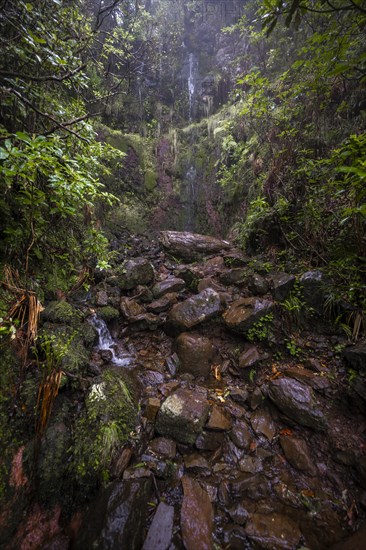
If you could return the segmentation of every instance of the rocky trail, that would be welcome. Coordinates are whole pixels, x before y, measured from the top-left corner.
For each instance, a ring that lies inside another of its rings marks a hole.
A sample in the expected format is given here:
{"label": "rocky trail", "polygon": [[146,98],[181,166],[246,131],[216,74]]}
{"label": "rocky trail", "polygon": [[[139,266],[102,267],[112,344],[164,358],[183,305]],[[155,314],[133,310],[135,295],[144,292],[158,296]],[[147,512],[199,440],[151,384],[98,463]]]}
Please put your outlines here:
{"label": "rocky trail", "polygon": [[[358,374],[366,364],[366,349],[362,341],[348,347],[346,337],[325,318],[322,307],[326,281],[319,270],[297,274],[278,272],[261,258],[247,258],[225,241],[186,233],[163,232],[159,246],[151,244],[124,263],[121,272],[100,276],[86,304],[82,296],[74,296],[74,305],[90,315],[90,306],[100,321],[98,326],[99,344],[93,349],[84,380],[84,395],[98,392],[102,401],[104,372],[123,373],[137,390],[140,406],[139,420],[129,440],[114,460],[111,483],[67,522],[61,512],[43,518],[43,548],[172,550],[182,548],[200,550],[215,548],[275,550],[280,549],[321,550],[327,548],[360,550],[366,547],[365,513],[366,509],[366,435],[364,382]],[[23,519],[8,548],[38,548],[31,535],[30,519]],[[302,308],[291,308],[291,297],[301,286]],[[62,388],[54,406],[59,411],[63,398]]]}

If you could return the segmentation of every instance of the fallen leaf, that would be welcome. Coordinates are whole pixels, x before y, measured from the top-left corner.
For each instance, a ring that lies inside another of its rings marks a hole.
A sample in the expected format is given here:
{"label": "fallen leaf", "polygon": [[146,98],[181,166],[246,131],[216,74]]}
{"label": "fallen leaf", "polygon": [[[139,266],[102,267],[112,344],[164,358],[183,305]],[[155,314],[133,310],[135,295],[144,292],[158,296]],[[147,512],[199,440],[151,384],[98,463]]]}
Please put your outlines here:
{"label": "fallen leaf", "polygon": [[280,435],[287,436],[293,436],[293,431],[291,429],[287,428],[280,430]]}
{"label": "fallen leaf", "polygon": [[315,494],[312,490],[306,489],[305,489],[301,491],[301,495],[309,498],[315,498]]}

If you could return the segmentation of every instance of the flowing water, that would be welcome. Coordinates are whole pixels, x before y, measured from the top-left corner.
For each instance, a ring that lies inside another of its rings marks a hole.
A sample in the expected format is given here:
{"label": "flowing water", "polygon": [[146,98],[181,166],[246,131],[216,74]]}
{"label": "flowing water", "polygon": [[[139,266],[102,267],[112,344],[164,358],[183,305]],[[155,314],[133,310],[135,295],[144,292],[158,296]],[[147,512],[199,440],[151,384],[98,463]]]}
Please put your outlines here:
{"label": "flowing water", "polygon": [[119,349],[116,343],[112,337],[106,323],[95,315],[90,317],[90,322],[95,328],[98,334],[98,342],[97,349],[103,351],[109,351],[111,354],[111,363],[117,366],[126,367],[131,367],[135,366],[134,358],[127,350],[123,350]]}

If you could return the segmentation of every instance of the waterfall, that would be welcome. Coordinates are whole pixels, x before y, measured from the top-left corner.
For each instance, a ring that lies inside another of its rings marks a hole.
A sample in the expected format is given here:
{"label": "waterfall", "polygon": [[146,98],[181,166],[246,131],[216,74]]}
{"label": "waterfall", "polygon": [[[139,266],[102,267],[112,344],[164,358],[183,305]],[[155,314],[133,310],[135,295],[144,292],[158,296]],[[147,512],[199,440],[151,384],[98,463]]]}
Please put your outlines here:
{"label": "waterfall", "polygon": [[105,322],[94,314],[89,319],[90,323],[93,325],[97,332],[98,336],[98,344],[97,346],[98,350],[106,350],[111,352],[111,363],[117,366],[129,367],[133,367],[134,359],[131,354],[126,351],[120,351],[117,346],[111,335]]}
{"label": "waterfall", "polygon": [[193,53],[189,53],[189,68],[188,83],[189,105],[189,121],[192,121],[193,102],[195,90],[195,86],[197,67],[197,63],[195,57]]}

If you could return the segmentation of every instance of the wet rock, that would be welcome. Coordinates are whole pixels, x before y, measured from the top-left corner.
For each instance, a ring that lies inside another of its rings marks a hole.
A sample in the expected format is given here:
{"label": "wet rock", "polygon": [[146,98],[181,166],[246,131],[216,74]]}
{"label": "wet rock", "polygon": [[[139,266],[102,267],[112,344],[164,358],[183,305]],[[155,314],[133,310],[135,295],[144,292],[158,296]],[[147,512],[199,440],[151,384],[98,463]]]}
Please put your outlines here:
{"label": "wet rock", "polygon": [[208,288],[210,288],[214,290],[219,293],[222,293],[225,289],[215,281],[211,278],[204,278],[198,282],[197,289],[200,292]]}
{"label": "wet rock", "polygon": [[184,280],[179,278],[171,277],[166,279],[158,282],[153,286],[152,291],[154,298],[160,298],[165,295],[171,293],[177,293],[181,291],[185,288],[186,284]]}
{"label": "wet rock", "polygon": [[154,422],[157,414],[160,408],[161,404],[160,400],[157,398],[149,398],[146,403],[145,416],[149,422]]}
{"label": "wet rock", "polygon": [[219,279],[222,284],[229,285],[244,286],[247,282],[247,273],[246,269],[238,268],[234,268],[222,273],[219,277]]}
{"label": "wet rock", "polygon": [[174,377],[177,375],[179,369],[180,363],[178,355],[175,352],[172,356],[166,359],[165,364],[170,374]]}
{"label": "wet rock", "polygon": [[273,294],[274,298],[278,301],[282,301],[286,299],[293,288],[296,280],[295,276],[285,273],[276,273],[272,274],[271,278],[273,289]]}
{"label": "wet rock", "polygon": [[253,345],[249,347],[240,355],[239,360],[239,368],[242,369],[253,366],[260,362],[262,359],[262,357],[259,352],[257,347]]}
{"label": "wet rock", "polygon": [[350,346],[345,349],[343,353],[343,357],[344,357],[347,363],[351,368],[360,369],[366,369],[366,342],[361,342],[353,346]]}
{"label": "wet rock", "polygon": [[127,320],[131,321],[139,315],[145,313],[144,307],[139,304],[136,300],[130,299],[126,297],[122,297],[120,303],[120,309],[123,316]]}
{"label": "wet rock", "polygon": [[181,372],[187,372],[195,376],[200,376],[207,377],[210,373],[213,356],[213,347],[209,339],[200,335],[191,333],[181,333],[176,340],[176,348],[180,363]]}
{"label": "wet rock", "polygon": [[300,424],[318,430],[326,430],[326,422],[323,414],[314,398],[312,391],[308,386],[293,379],[284,377],[276,380],[270,381],[268,388],[268,396],[279,409],[290,418]]}
{"label": "wet rock", "polygon": [[246,534],[244,527],[237,525],[226,525],[223,529],[223,540],[225,547],[231,550],[242,550],[247,547],[248,540]]}
{"label": "wet rock", "polygon": [[77,327],[83,320],[83,314],[77,308],[65,301],[51,301],[47,306],[41,313],[41,320],[61,325],[64,324],[74,327]]}
{"label": "wet rock", "polygon": [[366,547],[366,526],[363,526],[357,531],[340,542],[332,546],[330,550],[364,550]]}
{"label": "wet rock", "polygon": [[207,269],[211,270],[213,267],[215,271],[216,269],[214,268],[222,268],[224,265],[224,258],[221,256],[216,256],[212,258],[211,258],[205,262],[203,266],[205,270]]}
{"label": "wet rock", "polygon": [[285,436],[280,436],[280,444],[287,460],[292,465],[299,470],[303,471],[313,476],[316,475],[317,471],[312,458],[308,447],[305,441],[301,439],[293,437]]}
{"label": "wet rock", "polygon": [[231,246],[229,242],[208,236],[186,232],[168,231],[161,231],[159,238],[159,242],[165,250],[174,256],[176,256],[190,262],[203,257],[203,256],[217,253],[223,250],[228,250]]}
{"label": "wet rock", "polygon": [[128,290],[135,288],[139,285],[146,285],[151,283],[154,279],[155,274],[152,264],[147,260],[143,258],[133,258],[125,262],[118,268],[117,273],[118,284],[121,289]]}
{"label": "wet rock", "polygon": [[209,411],[209,405],[206,399],[201,395],[196,392],[183,389],[179,389],[167,398],[163,403],[158,413],[155,426],[156,431],[160,434],[165,436],[170,437],[179,442],[187,444],[193,444],[201,431],[207,419]]}
{"label": "wet rock", "polygon": [[169,332],[181,332],[193,327],[218,315],[220,311],[221,307],[220,297],[218,293],[209,288],[178,304],[174,305],[168,317],[166,327]]}
{"label": "wet rock", "polygon": [[320,391],[324,391],[330,388],[331,386],[330,380],[324,376],[319,376],[313,372],[308,369],[301,367],[291,367],[285,369],[284,372],[285,375],[307,384],[316,390]]}
{"label": "wet rock", "polygon": [[247,402],[249,394],[247,389],[243,388],[234,387],[230,386],[229,388],[230,392],[230,398],[235,401],[235,402],[240,404],[244,404]]}
{"label": "wet rock", "polygon": [[195,481],[187,476],[183,476],[182,482],[184,494],[181,510],[181,529],[184,546],[188,550],[211,550],[213,547],[212,537],[213,527],[213,509],[207,492]]}
{"label": "wet rock", "polygon": [[106,306],[108,303],[108,295],[106,291],[104,290],[99,290],[96,294],[95,302],[97,306]]}
{"label": "wet rock", "polygon": [[174,295],[174,296],[170,294],[164,296],[159,299],[152,302],[146,306],[147,311],[152,313],[157,314],[167,311],[176,300]]}
{"label": "wet rock", "polygon": [[263,471],[263,467],[262,460],[258,457],[246,456],[239,461],[239,468],[241,472],[247,472],[245,473],[255,474],[260,472]]}
{"label": "wet rock", "polygon": [[128,480],[111,484],[92,505],[86,516],[74,547],[78,550],[84,550],[88,548],[100,548],[111,549],[128,548],[132,550],[139,550],[143,543],[144,530],[148,509],[148,503],[151,499],[152,489],[152,477],[135,480]]}
{"label": "wet rock", "polygon": [[262,474],[254,475],[244,473],[240,473],[237,477],[229,482],[230,492],[233,498],[248,498],[256,501],[266,497],[270,494],[270,485],[268,480]]}
{"label": "wet rock", "polygon": [[228,509],[228,512],[231,518],[236,524],[241,525],[245,525],[246,522],[248,518],[248,512],[242,503],[239,503],[234,506]]}
{"label": "wet rock", "polygon": [[166,550],[170,545],[173,533],[174,511],[174,507],[168,505],[163,502],[160,502],[155,513],[153,520],[142,548],[142,550]]}
{"label": "wet rock", "polygon": [[267,293],[269,289],[269,287],[267,282],[265,278],[260,275],[256,273],[249,277],[248,286],[249,290],[255,295],[257,295],[261,296]]}
{"label": "wet rock", "polygon": [[327,279],[321,271],[316,270],[314,271],[309,271],[303,274],[300,278],[300,282],[302,289],[303,298],[307,305],[311,307],[320,314],[323,310],[323,306],[325,298]]}
{"label": "wet rock", "polygon": [[224,440],[224,432],[211,432],[203,430],[201,434],[196,439],[195,445],[199,450],[210,451],[215,451],[219,449],[222,445]]}
{"label": "wet rock", "polygon": [[248,298],[242,298],[236,301],[227,309],[223,315],[224,320],[229,329],[239,333],[246,333],[258,320],[272,312],[274,305],[272,301],[262,298],[250,297]]}
{"label": "wet rock", "polygon": [[114,461],[112,472],[114,477],[121,477],[128,466],[132,456],[132,448],[128,446],[122,450],[115,462]]}
{"label": "wet rock", "polygon": [[236,421],[234,424],[230,433],[230,437],[234,444],[241,449],[246,450],[249,448],[250,444],[253,439],[248,426],[245,421]]}
{"label": "wet rock", "polygon": [[264,399],[264,395],[262,393],[261,389],[258,387],[256,387],[253,392],[250,398],[250,407],[252,410],[256,410],[262,403]]}
{"label": "wet rock", "polygon": [[254,548],[262,550],[293,550],[297,547],[301,537],[301,533],[296,523],[288,517],[279,514],[273,513],[268,515],[260,514],[251,514],[245,529],[247,536],[252,543]]}
{"label": "wet rock", "polygon": [[159,317],[150,313],[144,313],[130,319],[129,321],[131,325],[131,330],[136,331],[141,331],[148,330],[152,331],[157,329],[158,327],[162,325],[164,321]]}
{"label": "wet rock", "polygon": [[149,449],[155,453],[170,459],[174,458],[176,454],[176,442],[171,439],[166,438],[162,437],[159,437],[152,440],[149,445]]}
{"label": "wet rock", "polygon": [[256,433],[260,433],[265,435],[271,442],[276,433],[276,427],[272,419],[271,415],[269,411],[265,409],[258,409],[252,414],[251,419],[251,424],[253,429]]}
{"label": "wet rock", "polygon": [[231,429],[232,425],[231,419],[225,411],[220,407],[216,405],[213,405],[211,415],[205,427],[209,430],[222,431],[226,431]]}
{"label": "wet rock", "polygon": [[184,457],[184,461],[185,467],[188,470],[201,470],[205,471],[209,474],[209,465],[207,461],[201,454],[197,453],[192,453],[194,454],[187,455]]}

